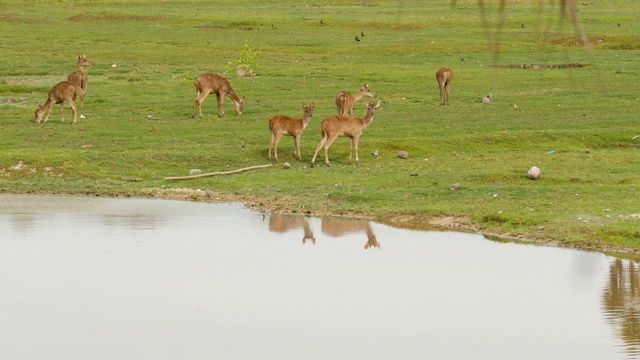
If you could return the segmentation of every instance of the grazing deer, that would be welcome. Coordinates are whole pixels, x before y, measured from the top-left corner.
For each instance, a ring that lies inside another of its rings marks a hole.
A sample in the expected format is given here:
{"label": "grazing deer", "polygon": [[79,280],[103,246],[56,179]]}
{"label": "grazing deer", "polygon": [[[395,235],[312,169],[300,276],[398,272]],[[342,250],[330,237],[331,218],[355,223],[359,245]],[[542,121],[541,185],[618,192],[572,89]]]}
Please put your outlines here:
{"label": "grazing deer", "polygon": [[440,92],[440,100],[439,104],[442,105],[449,104],[449,94],[451,83],[453,79],[453,73],[451,69],[447,67],[443,67],[436,71],[436,78],[439,86]]}
{"label": "grazing deer", "polygon": [[199,113],[199,117],[203,119],[202,110],[202,104],[209,94],[214,93],[216,94],[218,106],[218,116],[221,118],[225,117],[223,104],[225,96],[228,95],[233,101],[237,114],[241,116],[244,103],[244,96],[241,100],[232,88],[227,78],[213,73],[203,73],[197,77],[194,81],[197,93],[192,118],[195,118],[196,108]]}
{"label": "grazing deer", "polygon": [[294,118],[284,115],[278,115],[270,118],[269,125],[271,136],[269,150],[269,161],[271,161],[271,150],[274,149],[275,157],[276,161],[278,161],[277,147],[280,140],[283,135],[289,135],[294,137],[294,142],[295,146],[294,153],[301,161],[300,146],[302,133],[309,123],[310,118],[313,116],[313,111],[315,107],[315,102],[309,106],[302,105],[304,113],[302,118]]}
{"label": "grazing deer", "polygon": [[352,154],[353,149],[355,148],[355,154],[356,164],[359,164],[358,150],[359,144],[359,138],[363,132],[372,122],[377,109],[380,105],[380,100],[376,103],[364,103],[367,108],[367,113],[364,118],[359,118],[335,115],[330,116],[324,119],[321,124],[322,138],[314,154],[311,164],[312,168],[314,166],[316,157],[321,148],[324,146],[325,162],[329,167],[328,150],[337,137],[350,137],[350,149],[349,164],[351,164]]}
{"label": "grazing deer", "polygon": [[375,98],[378,96],[370,90],[368,84],[364,84],[360,89],[355,95],[351,95],[351,94],[345,91],[341,91],[336,95],[335,99],[335,103],[337,107],[338,111],[338,115],[345,116],[349,116],[353,117],[353,105],[365,96]]}
{"label": "grazing deer", "polygon": [[88,76],[84,70],[84,66],[91,66],[95,64],[90,60],[84,54],[78,57],[78,61],[77,70],[73,72],[68,75],[68,81],[72,82],[82,90],[82,93],[80,94],[81,104],[81,108],[84,108],[84,99],[86,92],[88,84]]}
{"label": "grazing deer", "polygon": [[54,105],[59,103],[61,105],[62,121],[64,123],[64,101],[67,101],[73,112],[73,120],[72,124],[76,123],[77,119],[77,108],[74,102],[76,98],[82,91],[79,87],[72,82],[68,81],[63,81],[53,87],[48,94],[48,98],[43,105],[38,105],[38,108],[35,112],[35,122],[40,124],[44,112],[48,110],[47,116],[44,121],[46,123]]}

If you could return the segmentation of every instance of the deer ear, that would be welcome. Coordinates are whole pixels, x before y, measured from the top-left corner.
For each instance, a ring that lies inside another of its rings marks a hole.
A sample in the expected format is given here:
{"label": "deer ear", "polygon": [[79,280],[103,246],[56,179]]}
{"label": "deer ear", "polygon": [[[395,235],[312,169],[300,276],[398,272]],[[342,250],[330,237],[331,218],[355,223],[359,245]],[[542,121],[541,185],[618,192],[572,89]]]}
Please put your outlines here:
{"label": "deer ear", "polygon": [[380,106],[381,102],[380,100],[376,103],[375,108],[378,108]]}
{"label": "deer ear", "polygon": [[315,108],[315,103],[316,102],[312,103],[311,107],[312,109]]}
{"label": "deer ear", "polygon": [[365,107],[368,107],[370,104],[369,103],[365,101],[364,104]]}

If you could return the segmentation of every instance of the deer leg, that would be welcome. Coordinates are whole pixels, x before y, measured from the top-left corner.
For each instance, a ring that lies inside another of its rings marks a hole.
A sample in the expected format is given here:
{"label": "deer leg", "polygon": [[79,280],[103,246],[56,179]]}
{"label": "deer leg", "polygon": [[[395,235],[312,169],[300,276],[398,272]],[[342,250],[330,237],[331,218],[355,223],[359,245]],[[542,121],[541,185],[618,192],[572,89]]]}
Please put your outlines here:
{"label": "deer leg", "polygon": [[328,150],[329,148],[336,139],[337,139],[338,135],[337,134],[333,136],[332,136],[325,142],[324,146],[325,162],[328,165],[326,166],[330,166],[330,164],[328,156]]}
{"label": "deer leg", "polygon": [[84,107],[84,100],[87,88],[87,83],[86,81],[81,84],[81,95],[80,93],[81,106],[82,110]]}
{"label": "deer leg", "polygon": [[62,122],[64,122],[64,101],[60,103],[61,111],[62,118]]}
{"label": "deer leg", "polygon": [[272,150],[274,144],[275,138],[275,133],[271,132],[270,143],[269,147],[269,151],[268,158],[270,162],[272,158],[271,156]]}
{"label": "deer leg", "polygon": [[351,137],[349,139],[350,152],[348,162],[348,164],[351,164],[352,158],[352,154],[354,143],[354,139],[355,138]]}
{"label": "deer leg", "polygon": [[198,107],[199,106],[198,101],[199,98],[201,93],[199,92],[201,91],[197,91],[196,95],[196,99],[194,105],[194,109],[191,118],[194,118]]}
{"label": "deer leg", "polygon": [[203,117],[202,110],[202,105],[205,100],[209,94],[208,92],[203,92],[202,94],[201,92],[200,98],[197,103],[198,105],[199,116],[202,120]]}
{"label": "deer leg", "polygon": [[314,166],[316,157],[319,151],[328,139],[328,135],[324,134],[323,137],[317,147],[315,151],[314,155],[312,159],[311,164],[312,168]]}
{"label": "deer leg", "polygon": [[297,155],[299,161],[303,160],[301,158],[300,148],[301,146],[301,136],[294,136],[294,142],[295,148],[294,155]]}
{"label": "deer leg", "polygon": [[77,107],[74,102],[71,98],[67,99],[68,102],[70,107],[72,108],[73,118],[73,122],[70,124],[75,124],[77,121]]}
{"label": "deer leg", "polygon": [[223,105],[224,103],[225,93],[221,92],[217,93],[216,94],[218,105],[218,115],[220,118],[224,118],[225,114],[224,113],[224,109]]}
{"label": "deer leg", "polygon": [[280,140],[281,140],[282,135],[281,133],[277,133],[275,134],[274,145],[274,152],[276,161],[279,161],[277,152],[277,148]]}
{"label": "deer leg", "polygon": [[359,146],[359,138],[360,137],[356,136],[353,138],[353,142],[355,150],[355,154],[356,164],[359,165],[360,165],[359,162],[358,150]]}

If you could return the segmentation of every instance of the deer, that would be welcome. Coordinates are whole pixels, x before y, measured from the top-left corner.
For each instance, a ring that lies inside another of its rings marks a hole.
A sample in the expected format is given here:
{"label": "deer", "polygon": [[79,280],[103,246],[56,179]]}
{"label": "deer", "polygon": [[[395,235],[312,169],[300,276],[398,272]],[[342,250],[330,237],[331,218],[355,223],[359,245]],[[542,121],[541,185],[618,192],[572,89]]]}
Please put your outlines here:
{"label": "deer", "polygon": [[283,135],[293,136],[295,148],[294,153],[300,161],[302,160],[300,151],[301,137],[303,132],[308,125],[311,117],[313,116],[313,111],[315,107],[315,103],[307,107],[303,102],[302,107],[304,111],[302,118],[295,118],[284,115],[277,115],[269,119],[269,125],[271,136],[269,150],[269,161],[271,161],[271,152],[273,147],[276,161],[278,161],[277,147],[280,140]]}
{"label": "deer", "polygon": [[82,90],[82,93],[80,94],[81,104],[81,108],[84,108],[84,99],[86,92],[88,84],[88,76],[84,70],[84,66],[90,66],[94,65],[94,62],[90,60],[84,54],[78,57],[77,70],[72,72],[68,75],[68,81],[72,82]]}
{"label": "deer", "polygon": [[218,110],[218,117],[223,118],[225,117],[224,110],[224,98],[228,95],[233,101],[237,114],[241,116],[244,103],[244,98],[239,98],[231,86],[227,78],[213,73],[201,73],[194,81],[197,93],[192,118],[195,118],[196,108],[201,119],[203,118],[202,111],[202,104],[209,94],[213,93],[217,96]]}
{"label": "deer", "polygon": [[46,123],[54,105],[59,103],[61,105],[62,121],[64,123],[64,101],[67,101],[73,112],[73,122],[70,124],[75,124],[77,120],[77,109],[75,102],[76,97],[82,93],[82,91],[77,85],[70,81],[63,81],[54,86],[49,92],[47,99],[43,105],[39,105],[35,113],[35,122],[39,124],[45,111],[49,110],[44,121]]}
{"label": "deer", "polygon": [[436,71],[436,78],[439,86],[440,92],[440,100],[439,104],[442,105],[449,104],[449,94],[451,83],[453,79],[453,73],[451,69],[447,67],[443,67]]}
{"label": "deer", "polygon": [[363,132],[372,122],[377,108],[381,105],[379,100],[376,104],[365,102],[364,104],[367,109],[366,117],[360,118],[350,117],[337,115],[333,115],[326,118],[321,122],[321,127],[322,139],[317,147],[311,162],[311,166],[314,166],[316,157],[321,148],[324,147],[325,162],[327,166],[330,166],[328,155],[328,150],[337,137],[350,137],[350,148],[349,165],[351,162],[353,149],[355,148],[355,156],[356,164],[359,165],[358,149],[359,145],[359,139]]}
{"label": "deer", "polygon": [[345,91],[341,91],[336,95],[335,99],[335,103],[337,107],[338,111],[338,115],[345,116],[349,116],[353,117],[353,105],[365,96],[373,98],[377,98],[377,95],[369,89],[369,85],[365,83],[355,95],[351,95],[351,94]]}

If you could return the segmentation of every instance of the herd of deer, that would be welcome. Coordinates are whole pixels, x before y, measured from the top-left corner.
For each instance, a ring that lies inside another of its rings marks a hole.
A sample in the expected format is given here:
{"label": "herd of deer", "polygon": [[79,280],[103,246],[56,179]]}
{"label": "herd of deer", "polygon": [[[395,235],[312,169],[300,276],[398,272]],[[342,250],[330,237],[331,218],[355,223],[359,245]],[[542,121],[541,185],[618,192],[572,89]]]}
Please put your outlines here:
{"label": "herd of deer", "polygon": [[[360,137],[364,131],[372,122],[377,109],[380,105],[380,101],[375,103],[363,102],[367,110],[365,117],[354,117],[353,112],[354,105],[365,96],[373,98],[378,96],[370,90],[367,83],[354,95],[341,90],[334,99],[339,114],[326,117],[321,123],[322,138],[315,151],[311,163],[313,167],[320,148],[324,149],[325,162],[329,167],[328,149],[338,137],[350,137],[350,153],[348,161],[351,165],[353,151],[355,150],[355,162],[359,165],[358,149]],[[84,100],[89,79],[83,67],[95,64],[84,55],[78,57],[77,70],[69,74],[66,81],[59,82],[49,91],[47,99],[43,105],[39,105],[35,113],[35,122],[40,123],[45,112],[47,112],[44,122],[46,123],[55,104],[61,104],[62,122],[64,122],[64,100],[68,103],[73,112],[73,124],[77,122],[77,108],[74,100],[79,96],[81,100],[81,107],[84,108]],[[202,104],[209,94],[215,94],[217,99],[219,117],[224,117],[224,100],[226,96],[230,96],[238,116],[242,114],[244,103],[244,98],[239,98],[225,77],[211,73],[203,73],[194,80],[196,91],[196,97],[192,119],[197,112],[202,119]],[[301,161],[300,147],[302,134],[313,114],[315,102],[308,106],[302,104],[303,114],[302,118],[291,117],[284,115],[273,116],[269,120],[269,127],[271,135],[268,159],[272,159],[272,149],[277,162],[278,160],[277,147],[281,137],[285,135],[294,137],[294,154]],[[452,70],[447,67],[441,67],[436,73],[436,77],[440,90],[440,105],[449,104],[449,92],[453,76]]]}

